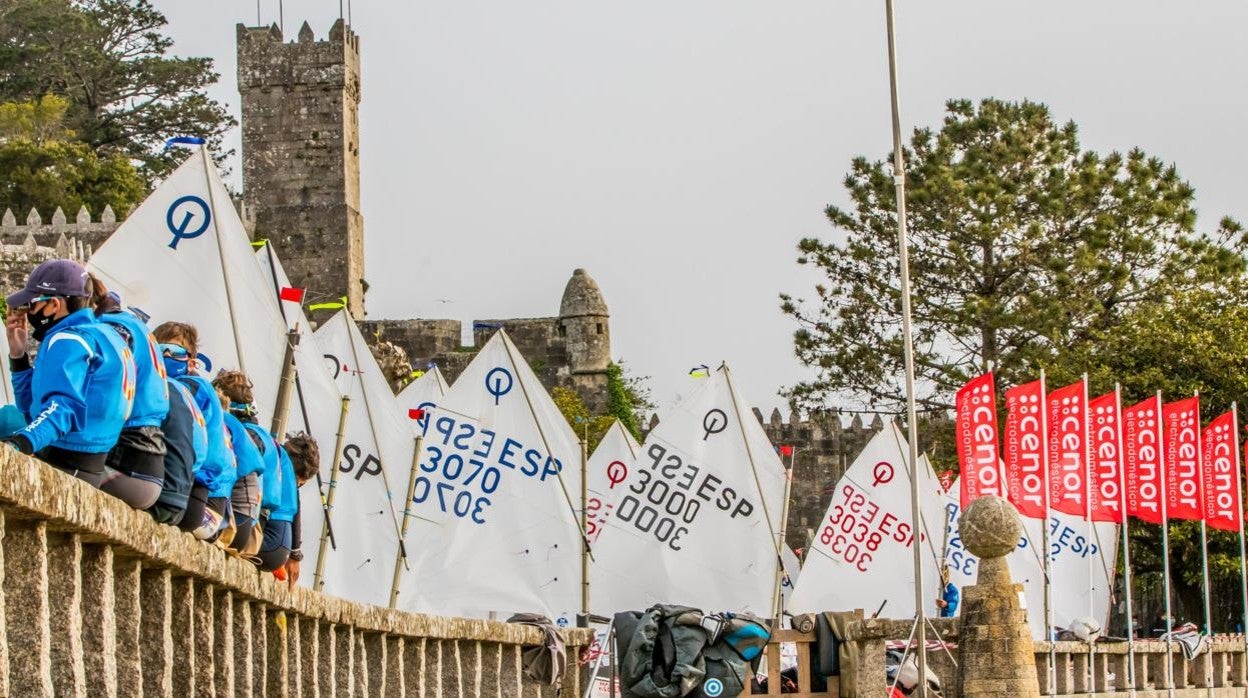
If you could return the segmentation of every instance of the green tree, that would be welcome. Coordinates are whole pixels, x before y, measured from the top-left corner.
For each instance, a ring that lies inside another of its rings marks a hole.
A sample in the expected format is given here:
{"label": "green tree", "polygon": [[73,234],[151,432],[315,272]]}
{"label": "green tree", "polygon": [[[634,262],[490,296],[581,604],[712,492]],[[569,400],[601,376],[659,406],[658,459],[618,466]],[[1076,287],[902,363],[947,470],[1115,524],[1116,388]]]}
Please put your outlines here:
{"label": "green tree", "polygon": [[137,161],[148,180],[164,176],[180,159],[162,148],[168,137],[188,135],[206,138],[212,150],[220,152],[222,137],[235,123],[221,105],[207,96],[205,90],[218,79],[210,58],[184,58],[167,55],[173,41],[161,32],[167,19],[146,0],[0,0],[0,101],[26,101],[51,92],[69,99],[67,125],[104,160],[119,155]]}
{"label": "green tree", "polygon": [[[1001,384],[1014,385],[1057,356],[1063,347],[1081,345],[1105,332],[1135,308],[1167,300],[1170,295],[1240,275],[1244,269],[1242,230],[1228,217],[1212,235],[1197,232],[1193,190],[1173,167],[1140,151],[1100,154],[1081,148],[1074,123],[1056,124],[1044,104],[987,99],[976,105],[964,100],[949,101],[941,129],[916,129],[906,153],[918,401],[922,410],[948,410],[953,393],[970,377],[992,366]],[[794,341],[798,358],[816,370],[816,379],[794,386],[788,394],[795,405],[814,409],[836,396],[899,412],[904,400],[895,201],[891,159],[872,161],[859,156],[845,179],[851,206],[829,206],[825,212],[839,235],[833,242],[810,237],[801,241],[799,263],[816,267],[828,278],[817,286],[812,304],[782,294],[782,309],[800,323]]]}
{"label": "green tree", "polygon": [[83,205],[97,215],[108,205],[120,217],[125,216],[147,193],[146,181],[124,155],[100,156],[87,145],[72,139],[73,133],[63,125],[67,102],[62,98],[46,96],[35,101],[16,103],[0,103],[0,211],[8,207],[20,215],[36,207],[46,218],[59,206],[71,216]]}

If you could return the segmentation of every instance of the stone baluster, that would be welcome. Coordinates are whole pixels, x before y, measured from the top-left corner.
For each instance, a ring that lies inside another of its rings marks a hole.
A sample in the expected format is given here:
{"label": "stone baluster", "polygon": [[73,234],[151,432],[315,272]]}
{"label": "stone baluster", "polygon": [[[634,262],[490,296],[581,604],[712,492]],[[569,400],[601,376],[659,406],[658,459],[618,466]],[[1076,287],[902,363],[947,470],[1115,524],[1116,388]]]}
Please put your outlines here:
{"label": "stone baluster", "polygon": [[197,695],[206,696],[216,696],[216,648],[220,639],[216,636],[217,626],[216,601],[217,592],[211,584],[197,582],[194,589],[193,622],[194,632],[191,638],[197,648],[193,657],[194,682],[197,689]]}
{"label": "stone baluster", "polygon": [[6,517],[6,527],[4,559],[6,586],[6,644],[8,648],[10,693],[16,696],[52,696],[53,690],[50,650],[50,628],[48,602],[48,584],[46,523],[39,521],[22,521]]}
{"label": "stone baluster", "polygon": [[140,641],[140,657],[142,665],[143,696],[171,696],[174,658],[173,654],[171,572],[167,569],[143,570],[140,602],[142,626]]}
{"label": "stone baluster", "polygon": [[266,657],[267,695],[276,697],[287,696],[290,690],[289,677],[289,632],[287,615],[282,611],[268,611],[263,614],[266,635],[265,644],[267,650]]}
{"label": "stone baluster", "polygon": [[426,690],[426,650],[427,638],[409,638],[404,644],[404,667],[406,674],[404,681],[407,690],[416,696],[425,696],[430,695]]}
{"label": "stone baluster", "polygon": [[[188,577],[176,577],[171,580],[171,631],[173,651],[172,681],[174,693],[180,696],[191,696],[196,694],[195,669],[197,642],[194,620],[194,601],[195,589],[194,581]],[[210,633],[202,646],[204,651],[211,653],[212,643]]]}
{"label": "stone baluster", "polygon": [[243,696],[259,694],[261,681],[257,682],[252,649],[254,642],[252,616],[252,602],[236,596],[234,600],[233,638],[234,642],[233,660],[235,668],[235,695]]}
{"label": "stone baluster", "polygon": [[354,685],[353,681],[355,668],[354,663],[355,654],[354,637],[354,630],[351,626],[335,625],[334,643],[335,665],[336,671],[335,682],[337,698],[354,698]]}
{"label": "stone baluster", "polygon": [[400,636],[387,635],[384,640],[386,644],[386,670],[385,695],[394,695],[407,696],[407,690],[405,681],[406,675],[404,664],[406,657],[404,648],[405,639]]}
{"label": "stone baluster", "polygon": [[386,647],[383,634],[378,633],[361,633],[366,670],[364,677],[366,688],[366,696],[379,696],[384,695],[386,680]]}
{"label": "stone baluster", "polygon": [[232,652],[235,645],[235,595],[230,591],[224,590],[214,595],[214,637],[213,652],[215,695],[224,697],[236,695],[236,677],[239,670]]}
{"label": "stone baluster", "polygon": [[366,698],[371,696],[369,678],[370,668],[368,652],[364,642],[366,633],[358,629],[354,634],[353,648],[354,652],[353,661],[353,682],[355,694]]}
{"label": "stone baluster", "polygon": [[116,661],[116,690],[119,698],[130,698],[142,695],[143,677],[141,661],[142,652],[143,622],[141,610],[142,566],[140,559],[115,555],[113,565],[115,621],[116,633],[115,655]]}
{"label": "stone baluster", "polygon": [[116,601],[114,579],[114,558],[111,546],[96,544],[82,545],[82,597],[81,606],[82,628],[82,646],[90,649],[83,656],[85,676],[90,680],[90,695],[106,698],[114,698],[117,694],[117,644],[119,632],[116,616]]}
{"label": "stone baluster", "polygon": [[81,611],[82,601],[82,557],[81,540],[75,533],[47,532],[48,554],[48,579],[51,664],[55,695],[71,698],[86,698],[86,683],[82,640],[83,628]]}
{"label": "stone baluster", "polygon": [[322,697],[334,698],[338,695],[337,690],[337,625],[330,623],[325,623],[320,629],[318,635],[319,644],[318,651],[319,659],[317,667],[318,681]]}

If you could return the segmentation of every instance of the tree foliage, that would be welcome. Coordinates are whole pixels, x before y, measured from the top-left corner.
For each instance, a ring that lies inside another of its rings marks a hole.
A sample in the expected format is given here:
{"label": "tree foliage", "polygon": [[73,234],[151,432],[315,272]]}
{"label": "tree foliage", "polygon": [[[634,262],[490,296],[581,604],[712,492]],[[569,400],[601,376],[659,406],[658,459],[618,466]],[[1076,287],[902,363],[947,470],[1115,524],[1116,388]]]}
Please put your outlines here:
{"label": "tree foliage", "polygon": [[183,58],[168,55],[173,40],[161,33],[167,19],[146,0],[0,0],[0,101],[28,101],[49,93],[68,99],[67,126],[103,160],[118,155],[137,161],[148,180],[166,175],[177,163],[177,158],[162,148],[168,137],[190,135],[206,138],[214,151],[220,151],[223,134],[236,124],[220,104],[208,97],[205,90],[218,79],[210,58]]}
{"label": "tree foliage", "polygon": [[[953,392],[970,377],[992,366],[1000,384],[1010,385],[1027,378],[1069,346],[1082,346],[1115,326],[1132,310],[1244,272],[1241,226],[1227,217],[1213,234],[1197,232],[1193,190],[1172,166],[1139,150],[1104,155],[1081,148],[1073,121],[1059,126],[1043,104],[987,99],[976,105],[964,100],[949,101],[941,129],[917,129],[906,152],[911,274],[919,406],[936,411],[950,407]],[[819,407],[833,396],[899,412],[904,400],[895,192],[890,159],[872,161],[859,156],[844,181],[851,205],[827,207],[826,213],[838,234],[838,240],[803,239],[798,263],[816,266],[826,277],[809,303],[782,294],[782,309],[799,322],[794,341],[798,358],[816,369],[816,379],[791,388],[790,399],[798,406]]]}
{"label": "tree foliage", "polygon": [[146,181],[124,155],[99,156],[88,145],[72,139],[74,133],[64,126],[64,117],[68,104],[61,98],[46,96],[37,100],[19,103],[0,103],[0,211],[8,208],[21,215],[36,207],[46,219],[59,206],[72,217],[82,205],[97,216],[107,205],[120,217],[124,217],[147,193]]}

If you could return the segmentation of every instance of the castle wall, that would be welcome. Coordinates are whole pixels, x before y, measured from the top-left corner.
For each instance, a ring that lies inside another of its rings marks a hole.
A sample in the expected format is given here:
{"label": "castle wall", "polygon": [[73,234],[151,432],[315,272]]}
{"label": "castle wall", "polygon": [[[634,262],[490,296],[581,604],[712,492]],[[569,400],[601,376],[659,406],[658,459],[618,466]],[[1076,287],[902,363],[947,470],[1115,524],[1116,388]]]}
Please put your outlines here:
{"label": "castle wall", "polygon": [[16,217],[11,210],[6,210],[0,220],[0,278],[6,294],[23,286],[30,271],[41,262],[56,258],[67,258],[82,262],[86,260],[94,249],[104,242],[118,226],[111,207],[106,207],[98,221],[93,222],[85,206],[80,209],[73,222],[69,222],[59,206],[46,224],[39,212],[33,209],[26,216],[25,223],[19,225]]}

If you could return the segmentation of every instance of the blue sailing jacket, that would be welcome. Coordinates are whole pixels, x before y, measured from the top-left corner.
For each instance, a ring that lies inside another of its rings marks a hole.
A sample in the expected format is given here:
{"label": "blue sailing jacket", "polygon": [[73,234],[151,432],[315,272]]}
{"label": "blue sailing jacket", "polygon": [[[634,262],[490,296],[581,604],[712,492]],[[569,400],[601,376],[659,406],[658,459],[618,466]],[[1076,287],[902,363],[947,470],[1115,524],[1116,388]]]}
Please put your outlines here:
{"label": "blue sailing jacket", "polygon": [[243,422],[227,411],[224,415],[224,423],[230,435],[233,453],[236,460],[236,478],[241,479],[253,473],[262,474],[266,471],[266,465],[257,446],[248,434]]}
{"label": "blue sailing jacket", "polygon": [[102,314],[98,319],[102,322],[124,330],[123,337],[127,337],[136,368],[136,385],[132,411],[124,426],[129,427],[160,426],[169,410],[169,395],[163,361],[158,352],[157,345],[146,325],[138,318],[126,310]]}
{"label": "blue sailing jacket", "polygon": [[262,480],[262,516],[275,521],[292,521],[298,511],[298,487],[293,470],[293,465],[285,449],[278,445],[272,435],[257,424],[248,422],[243,424],[247,429],[258,436],[263,447],[262,452],[266,463],[264,476]]}
{"label": "blue sailing jacket", "polygon": [[177,378],[191,393],[204,418],[207,436],[207,446],[203,466],[195,475],[195,479],[209,489],[208,497],[229,497],[236,478],[236,464],[230,440],[230,434],[224,423],[224,410],[215,389],[207,379],[199,375],[187,374]]}
{"label": "blue sailing jacket", "polygon": [[41,344],[34,368],[12,372],[16,404],[29,422],[19,433],[27,438],[36,452],[50,445],[68,450],[86,453],[105,453],[115,445],[132,406],[135,382],[135,365],[128,348],[118,334],[97,322],[93,310],[88,308],[71,313],[51,328]]}

